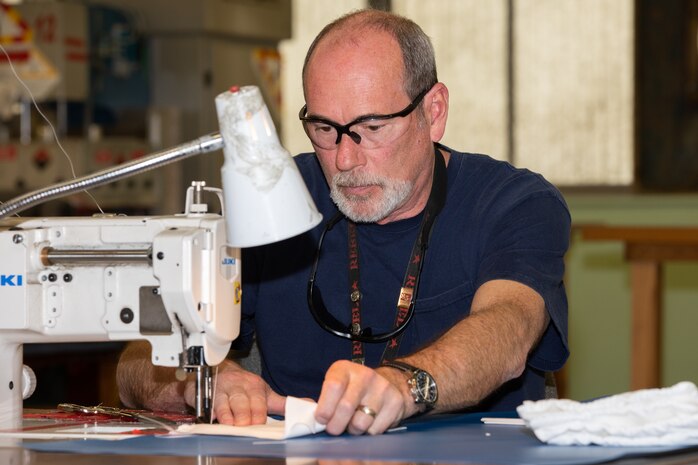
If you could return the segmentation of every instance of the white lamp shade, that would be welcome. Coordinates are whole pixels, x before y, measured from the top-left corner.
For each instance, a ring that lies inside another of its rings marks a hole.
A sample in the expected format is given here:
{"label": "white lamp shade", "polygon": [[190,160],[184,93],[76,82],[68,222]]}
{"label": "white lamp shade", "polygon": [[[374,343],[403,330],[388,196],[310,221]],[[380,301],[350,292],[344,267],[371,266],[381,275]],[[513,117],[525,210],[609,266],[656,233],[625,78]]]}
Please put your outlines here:
{"label": "white lamp shade", "polygon": [[221,171],[227,229],[228,245],[235,247],[251,247],[280,241],[302,233],[316,226],[322,219],[291,156],[280,144],[272,119],[257,87],[247,86],[232,89],[219,95],[215,99],[219,122],[220,132],[224,142],[225,161]]}

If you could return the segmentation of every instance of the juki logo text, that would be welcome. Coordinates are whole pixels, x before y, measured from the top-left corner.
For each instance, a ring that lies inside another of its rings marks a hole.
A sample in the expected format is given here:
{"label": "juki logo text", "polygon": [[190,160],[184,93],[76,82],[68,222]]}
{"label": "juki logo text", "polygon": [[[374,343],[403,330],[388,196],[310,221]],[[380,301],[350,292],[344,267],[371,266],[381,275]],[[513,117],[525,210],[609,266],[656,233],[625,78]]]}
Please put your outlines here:
{"label": "juki logo text", "polygon": [[0,286],[7,286],[11,287],[18,286],[23,286],[23,275],[7,274],[0,274]]}

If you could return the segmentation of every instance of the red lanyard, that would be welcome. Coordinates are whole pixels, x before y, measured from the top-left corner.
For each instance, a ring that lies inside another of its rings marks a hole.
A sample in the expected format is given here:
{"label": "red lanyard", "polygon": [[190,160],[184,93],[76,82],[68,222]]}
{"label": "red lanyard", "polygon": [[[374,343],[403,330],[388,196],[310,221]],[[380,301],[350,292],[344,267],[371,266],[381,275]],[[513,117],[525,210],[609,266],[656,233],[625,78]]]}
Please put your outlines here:
{"label": "red lanyard", "polygon": [[[412,250],[398,298],[394,329],[404,324],[407,318],[411,317],[417,294],[419,280],[429,239],[436,217],[444,206],[446,194],[446,171],[445,162],[441,153],[435,149],[436,156],[432,186],[429,198],[427,202],[417,238],[413,246]],[[359,253],[356,226],[354,222],[348,221],[349,293],[351,305],[351,333],[357,335],[361,333],[361,302],[362,296],[359,286]],[[380,361],[395,359],[397,355],[403,332],[402,331],[388,340]],[[352,344],[352,361],[356,363],[365,364],[363,342],[353,339]]]}

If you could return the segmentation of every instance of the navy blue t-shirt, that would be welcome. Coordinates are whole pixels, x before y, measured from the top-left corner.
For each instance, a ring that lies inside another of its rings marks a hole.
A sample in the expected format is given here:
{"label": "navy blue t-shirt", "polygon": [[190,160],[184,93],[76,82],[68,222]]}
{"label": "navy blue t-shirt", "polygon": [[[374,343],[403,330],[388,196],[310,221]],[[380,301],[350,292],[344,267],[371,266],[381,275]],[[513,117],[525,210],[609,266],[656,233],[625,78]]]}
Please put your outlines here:
{"label": "navy blue t-shirt", "polygon": [[[409,354],[428,344],[469,314],[474,292],[485,282],[496,279],[514,280],[535,289],[543,298],[552,321],[539,344],[530,356],[524,374],[499,389],[475,410],[512,410],[526,399],[541,399],[544,394],[544,372],[560,369],[568,357],[567,332],[567,303],[563,283],[564,257],[569,241],[570,218],[565,202],[557,190],[539,175],[483,155],[458,153],[440,145],[452,153],[447,168],[448,180],[446,204],[435,222],[421,276],[414,317],[405,331],[399,349],[399,355]],[[262,362],[262,376],[277,393],[299,397],[318,398],[326,370],[337,359],[351,359],[351,342],[323,330],[315,321],[307,306],[307,284],[319,237],[325,224],[337,211],[329,195],[329,190],[315,154],[303,154],[294,158],[325,221],[312,231],[279,243],[243,250],[243,311],[241,335],[235,346],[246,347],[256,337]],[[389,331],[395,320],[398,296],[422,217],[416,217],[383,225],[358,224],[362,327],[372,327],[375,333]],[[350,319],[347,222],[343,219],[326,234],[319,262],[316,283],[330,312],[339,320],[348,324]],[[365,343],[366,366],[376,367],[379,363],[386,344]]]}

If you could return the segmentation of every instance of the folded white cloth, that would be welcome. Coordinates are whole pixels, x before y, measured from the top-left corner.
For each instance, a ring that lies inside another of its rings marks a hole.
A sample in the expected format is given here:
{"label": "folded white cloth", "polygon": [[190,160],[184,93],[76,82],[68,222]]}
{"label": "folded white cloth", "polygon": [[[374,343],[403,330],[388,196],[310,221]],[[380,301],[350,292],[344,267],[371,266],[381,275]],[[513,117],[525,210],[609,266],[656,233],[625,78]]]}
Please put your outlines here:
{"label": "folded white cloth", "polygon": [[684,381],[667,388],[637,390],[603,398],[585,403],[564,399],[549,399],[537,401],[526,401],[517,408],[517,412],[540,440],[547,443],[560,445],[647,446],[683,445],[698,445],[698,389],[694,383]]}
{"label": "folded white cloth", "polygon": [[280,440],[323,432],[326,426],[315,422],[314,415],[317,403],[288,396],[286,400],[285,415],[285,420],[278,420],[268,417],[266,424],[245,426],[236,426],[217,424],[202,424],[182,425],[178,427],[177,433],[234,436],[245,436],[265,439]]}

